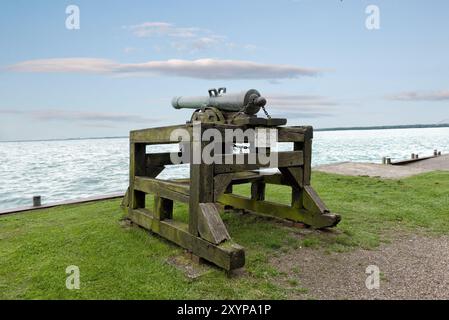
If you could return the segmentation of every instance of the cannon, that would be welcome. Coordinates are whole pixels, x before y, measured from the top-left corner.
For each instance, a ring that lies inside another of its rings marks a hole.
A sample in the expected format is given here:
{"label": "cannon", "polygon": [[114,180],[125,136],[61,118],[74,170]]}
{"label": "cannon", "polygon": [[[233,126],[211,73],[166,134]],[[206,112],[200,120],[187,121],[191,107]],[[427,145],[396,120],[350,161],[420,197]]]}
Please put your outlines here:
{"label": "cannon", "polygon": [[[228,94],[226,88],[220,88],[216,89],[209,89],[209,96],[187,97],[177,96],[172,99],[172,106],[176,109],[195,109],[189,122],[199,121],[205,123],[227,124],[242,125],[248,124],[255,125],[265,125],[272,126],[285,125],[288,120],[280,118],[271,118],[265,108],[267,101],[257,90],[252,89],[238,93]],[[257,117],[257,113],[262,109],[264,111],[266,118]]]}

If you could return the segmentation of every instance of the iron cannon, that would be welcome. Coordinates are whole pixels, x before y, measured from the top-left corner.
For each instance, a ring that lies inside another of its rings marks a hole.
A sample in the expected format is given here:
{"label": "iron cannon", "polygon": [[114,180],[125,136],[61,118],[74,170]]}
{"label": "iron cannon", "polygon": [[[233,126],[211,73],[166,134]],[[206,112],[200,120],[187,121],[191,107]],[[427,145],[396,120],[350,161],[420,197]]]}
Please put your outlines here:
{"label": "iron cannon", "polygon": [[[267,101],[257,90],[252,89],[238,93],[227,93],[226,87],[217,89],[209,89],[209,96],[186,97],[180,96],[172,98],[172,106],[176,109],[193,109],[195,110],[189,122],[201,121],[207,123],[237,124],[235,125],[250,124],[282,125],[286,123],[286,119],[274,119],[269,116],[265,108]],[[262,108],[267,118],[260,118],[256,115]]]}

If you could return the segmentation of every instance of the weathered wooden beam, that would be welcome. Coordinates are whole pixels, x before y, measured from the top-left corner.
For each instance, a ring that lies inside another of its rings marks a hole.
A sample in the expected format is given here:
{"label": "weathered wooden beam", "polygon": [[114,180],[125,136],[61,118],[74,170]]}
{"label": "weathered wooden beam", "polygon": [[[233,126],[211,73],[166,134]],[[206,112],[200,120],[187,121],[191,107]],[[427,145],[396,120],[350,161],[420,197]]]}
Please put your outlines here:
{"label": "weathered wooden beam", "polygon": [[[273,163],[262,163],[257,155],[255,157],[255,164],[249,164],[250,160],[252,160],[249,154],[237,154],[233,155],[227,155],[223,157],[222,164],[215,164],[215,174],[228,173],[256,170],[262,168],[268,168],[273,167]],[[269,155],[277,158],[277,164],[275,167],[301,166],[304,162],[302,151],[290,151],[288,152],[273,152]]]}
{"label": "weathered wooden beam", "polygon": [[184,184],[167,181],[152,178],[144,177],[140,177],[138,176],[134,178],[134,189],[148,194],[152,194],[158,196],[168,199],[185,203],[189,203],[189,186]]}
{"label": "weathered wooden beam", "polygon": [[[146,164],[148,167],[161,166],[171,165],[173,164],[171,159],[177,159],[182,156],[182,152],[168,152],[164,153],[151,153],[146,155]],[[189,163],[191,159],[187,158],[186,159],[182,159],[182,163]],[[178,164],[180,163],[175,163]]]}
{"label": "weathered wooden beam", "polygon": [[134,180],[135,176],[140,175],[144,175],[146,170],[145,163],[146,144],[130,142],[130,170],[129,179],[130,183],[129,190],[129,209],[145,208],[145,195],[146,194],[135,188]]}
{"label": "weathered wooden beam", "polygon": [[282,128],[278,128],[278,142],[297,142],[304,141],[307,130],[306,128],[302,128],[302,127],[298,128],[290,127],[280,127]]}
{"label": "weathered wooden beam", "polygon": [[310,185],[311,181],[312,167],[312,139],[306,139],[303,144],[304,165],[303,168],[303,185]]}
{"label": "weathered wooden beam", "polygon": [[314,228],[320,229],[335,226],[340,220],[340,216],[327,213],[323,214],[317,212],[309,211],[305,209],[299,209],[284,205],[266,201],[257,201],[240,196],[231,194],[222,194],[219,199],[220,204],[232,206],[237,209],[241,209],[248,210],[252,212],[276,217],[304,223]]}
{"label": "weathered wooden beam", "polygon": [[146,229],[154,232],[180,246],[226,270],[231,270],[243,267],[245,262],[244,248],[228,240],[221,244],[215,245],[207,241],[189,233],[187,224],[182,223],[171,220],[160,221],[154,218],[153,214],[149,210],[143,209],[137,209],[135,210],[130,210],[129,218],[138,225]]}
{"label": "weathered wooden beam", "polygon": [[198,230],[201,237],[202,238],[214,244],[219,244],[227,240],[230,240],[231,238],[220,216],[219,212],[215,203],[199,203],[199,209]]}
{"label": "weathered wooden beam", "polygon": [[178,143],[178,141],[173,141],[170,139],[173,131],[179,129],[184,129],[188,131],[191,137],[192,126],[188,125],[177,125],[175,126],[169,126],[165,127],[153,128],[139,130],[135,130],[130,132],[130,141],[136,143],[159,144],[165,144]]}
{"label": "weathered wooden beam", "polygon": [[[189,232],[196,237],[198,234],[198,218],[200,210],[199,205],[201,203],[214,203],[214,172],[215,164],[207,164],[203,163],[201,155],[204,148],[210,143],[206,141],[200,141],[204,131],[211,127],[202,125],[201,128],[201,137],[194,137],[190,148],[191,152],[190,157],[191,157],[190,174],[190,180],[189,213]],[[196,163],[199,161],[194,157],[199,157],[201,163]]]}
{"label": "weathered wooden beam", "polygon": [[309,186],[305,186],[303,192],[304,190],[304,194],[303,205],[307,210],[312,211],[319,213],[329,213],[330,211],[321,199],[313,188],[313,187]]}
{"label": "weathered wooden beam", "polygon": [[129,205],[129,195],[130,191],[129,187],[128,187],[122,200],[120,206],[122,210],[126,210],[125,213],[128,209]]}

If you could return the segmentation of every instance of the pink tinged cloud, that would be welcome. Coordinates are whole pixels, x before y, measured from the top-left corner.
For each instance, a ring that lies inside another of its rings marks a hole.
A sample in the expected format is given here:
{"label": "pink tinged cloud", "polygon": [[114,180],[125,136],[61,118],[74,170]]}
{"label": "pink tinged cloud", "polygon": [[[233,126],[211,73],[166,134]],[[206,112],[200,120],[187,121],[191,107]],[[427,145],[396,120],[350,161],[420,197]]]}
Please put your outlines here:
{"label": "pink tinged cloud", "polygon": [[409,102],[418,101],[449,101],[449,91],[441,90],[443,91],[425,92],[421,92],[415,91],[405,92],[397,94],[387,96],[388,101],[389,100],[402,101],[411,101]]}
{"label": "pink tinged cloud", "polygon": [[316,76],[325,71],[320,69],[308,68],[284,64],[268,64],[249,61],[239,60],[200,59],[196,60],[177,60],[151,61],[143,63],[119,63],[111,60],[87,58],[59,58],[55,59],[48,59],[24,61],[7,67],[7,70],[15,72],[48,73],[76,73],[99,74],[164,76],[183,77],[203,79],[291,79],[306,76]]}

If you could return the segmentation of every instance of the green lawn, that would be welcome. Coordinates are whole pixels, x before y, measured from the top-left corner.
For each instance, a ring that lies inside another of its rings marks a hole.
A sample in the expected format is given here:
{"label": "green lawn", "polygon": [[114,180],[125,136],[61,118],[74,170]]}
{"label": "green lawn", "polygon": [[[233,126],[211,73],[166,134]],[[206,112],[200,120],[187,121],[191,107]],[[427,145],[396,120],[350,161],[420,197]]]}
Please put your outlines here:
{"label": "green lawn", "polygon": [[[273,220],[254,216],[226,213],[223,217],[234,240],[246,248],[246,274],[236,277],[228,278],[224,272],[216,268],[210,268],[205,275],[191,281],[177,268],[167,263],[168,258],[183,255],[183,250],[158,237],[151,235],[139,228],[125,226],[121,221],[123,215],[120,209],[118,200],[68,206],[0,218],[0,299],[155,299],[271,299],[287,298],[292,290],[307,291],[297,281],[285,281],[285,276],[268,263],[270,257],[294,250],[300,246],[321,247],[334,251],[350,250],[357,247],[374,248],[395,232],[426,232],[432,234],[449,234],[449,172],[435,172],[401,180],[386,180],[315,173],[313,177],[313,185],[332,211],[342,214],[342,221],[334,232],[315,232],[305,235],[304,231]],[[72,291],[65,288],[65,268],[70,265],[78,265],[81,272],[81,289]],[[269,186],[268,199],[288,202],[289,193],[285,187]],[[186,211],[184,206],[178,204],[176,217],[185,220]],[[238,193],[248,193],[247,186],[241,186]]]}

